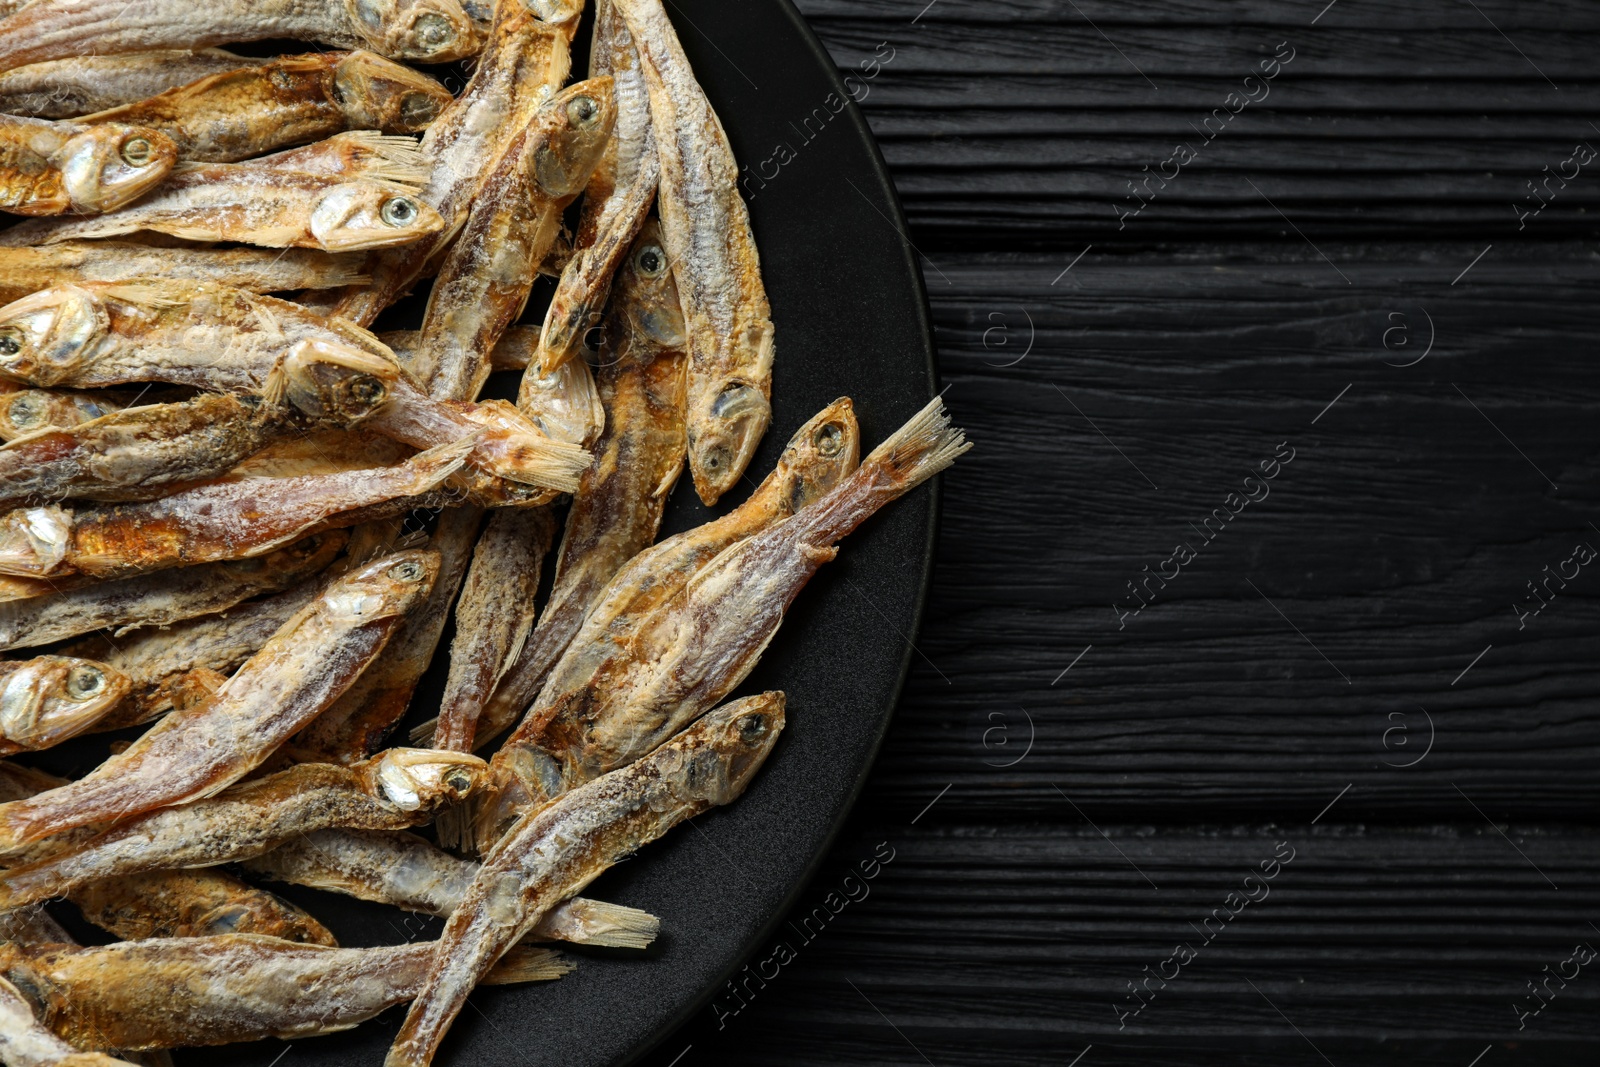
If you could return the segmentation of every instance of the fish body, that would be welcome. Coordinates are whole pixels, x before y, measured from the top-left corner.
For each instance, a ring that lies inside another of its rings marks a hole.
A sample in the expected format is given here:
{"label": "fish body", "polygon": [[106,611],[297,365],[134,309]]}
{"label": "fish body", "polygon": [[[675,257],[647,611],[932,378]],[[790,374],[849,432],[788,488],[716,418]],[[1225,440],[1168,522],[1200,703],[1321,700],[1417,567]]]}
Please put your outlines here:
{"label": "fish body", "polygon": [[554,243],[564,209],[578,196],[609,140],[614,119],[609,78],[582,81],[559,92],[540,108],[483,182],[462,226],[438,270],[420,333],[418,379],[434,397],[465,400],[475,399],[490,371],[490,353],[509,324],[523,310],[537,275],[537,267]]}
{"label": "fish body", "polygon": [[[505,331],[491,353],[491,369],[522,371],[527,367],[538,340],[538,328],[530,326],[512,326]],[[395,353],[401,364],[410,372],[417,365],[419,334],[416,330],[380,331],[376,336]]]}
{"label": "fish body", "polygon": [[209,76],[259,64],[259,59],[238,56],[220,49],[162,50],[107,56],[79,56],[29,65],[0,74],[0,111],[11,114],[50,119],[72,118],[136,102]]}
{"label": "fish body", "polygon": [[435,235],[414,245],[374,255],[369,262],[372,283],[329,296],[327,308],[363,326],[367,325],[422,277],[428,264],[463,225],[472,201],[486,177],[546,98],[560,89],[570,69],[570,44],[577,20],[549,24],[516,3],[503,3],[468,85],[424,133],[421,147],[430,165],[430,177],[418,196],[445,221]]}
{"label": "fish body", "polygon": [[153,278],[215,283],[259,293],[332,288],[361,282],[361,258],[352,254],[333,255],[316,250],[292,249],[276,251],[248,248],[222,249],[179,247],[155,247],[123,241],[87,241],[28,247],[0,247],[0,302],[8,303],[57,285],[102,282],[125,282]]}
{"label": "fish body", "polygon": [[[846,398],[824,408],[793,435],[775,467],[745,502],[728,514],[645,549],[624,564],[585,607],[579,631],[563,645],[553,640],[557,619],[547,608],[549,638],[524,646],[524,653],[503,679],[480,718],[478,738],[486,740],[516,725],[544,686],[555,663],[563,661],[573,685],[583,672],[595,670],[624,634],[631,633],[643,618],[679,591],[699,569],[730,546],[795,513],[854,470],[859,453],[859,429],[851,404]],[[492,763],[492,782],[480,821],[480,845],[489,847],[516,811],[533,796],[520,785],[519,745],[532,740],[532,732],[519,729]],[[562,629],[572,626],[570,619],[561,622]]]}
{"label": "fish body", "polygon": [[[415,995],[437,944],[426,942],[368,948],[334,948],[242,933],[206,937],[149,939],[96,947],[0,945],[0,972],[33,991],[30,1005],[55,1035],[75,1045],[141,1049],[215,1045],[273,1037],[288,1039],[346,1030]],[[517,951],[488,982],[550,980],[570,971],[572,966],[547,949]]]}
{"label": "fish body", "polygon": [[474,986],[508,950],[558,904],[578,892],[609,867],[693,815],[737,799],[772,750],[785,723],[783,693],[771,692],[737,701],[710,714],[639,762],[575,790],[541,811],[528,813],[485,859],[479,873],[446,924],[426,980],[413,1003],[385,1062],[386,1067],[425,1067]]}
{"label": "fish body", "polygon": [[[198,616],[226,610],[254,596],[282,590],[329,566],[348,538],[336,529],[257,558],[205,565],[110,582],[85,583],[31,593],[29,599],[0,600],[0,650],[33,647],[103,629],[115,636],[143,627],[158,627]],[[46,581],[38,584],[51,587],[62,583]]]}
{"label": "fish body", "polygon": [[697,81],[660,0],[613,0],[628,26],[641,60],[661,162],[658,201],[666,246],[677,278],[689,335],[688,409],[688,459],[697,494],[709,506],[738,481],[769,424],[774,331],[747,209],[737,187],[738,169],[725,133]]}
{"label": "fish body", "polygon": [[0,70],[83,55],[110,55],[164,49],[193,50],[216,44],[273,39],[316,41],[338,48],[367,48],[392,58],[434,63],[446,62],[470,55],[480,46],[474,24],[455,0],[332,0],[310,4],[294,0],[232,0],[198,5],[173,3],[169,0],[134,0],[111,7],[97,0],[49,0],[28,6],[0,22]]}
{"label": "fish body", "polygon": [[307,912],[269,892],[251,886],[217,869],[154,871],[90,883],[70,893],[69,898],[89,922],[123,941],[150,938],[200,937],[224,934],[257,934],[297,943],[337,946],[333,935]]}
{"label": "fish body", "polygon": [[[331,829],[310,833],[241,864],[246,871],[258,876],[339,893],[416,912],[446,917],[455,910],[480,869],[480,864],[451,855],[410,832]],[[646,948],[659,932],[659,919],[639,909],[581,898],[571,898],[547,914],[524,940],[555,940],[606,947]]]}
{"label": "fish body", "polygon": [[585,330],[598,323],[611,281],[646,217],[659,180],[659,159],[650,117],[648,92],[628,28],[609,0],[598,0],[589,76],[611,76],[616,116],[612,138],[586,189],[574,252],[563,266],[542,326],[537,357],[540,372],[548,375],[571,360],[581,347]]}
{"label": "fish body", "polygon": [[109,122],[160,130],[177,145],[179,158],[194,161],[233,162],[257,156],[283,146],[318,140],[350,129],[376,130],[396,134],[419,134],[453,98],[436,80],[366,50],[278,57],[259,66],[215,74],[149,98],[92,114],[81,122]]}
{"label": "fish body", "polygon": [[[120,409],[65,429],[35,430],[0,447],[0,508],[15,507],[26,501],[70,498],[100,500],[144,500],[180,489],[186,484],[221,475],[287,430],[286,414],[252,397],[210,393],[184,401]],[[15,418],[17,406],[32,393],[8,394],[7,412]]]}
{"label": "fish body", "polygon": [[426,161],[413,137],[381,134],[371,130],[355,130],[337,134],[311,144],[258,157],[250,161],[250,166],[345,180],[365,178],[416,188],[425,182],[427,175]]}
{"label": "fish body", "polygon": [[427,594],[437,568],[437,555],[411,550],[390,555],[334,580],[247,662],[209,702],[165,717],[125,750],[79,780],[36,796],[0,805],[0,847],[13,847],[65,830],[185,802],[219,792],[254,769],[286,739],[332,703],[380,651],[405,613]]}
{"label": "fish body", "polygon": [[371,830],[408,828],[429,820],[442,806],[463,799],[480,780],[485,764],[474,756],[414,749],[394,749],[356,765],[304,764],[230,787],[218,794],[126,820],[86,841],[0,873],[0,907],[19,907],[78,890],[97,881],[163,870],[206,867],[259,855],[303,834],[335,826]]}
{"label": "fish body", "polygon": [[104,1053],[80,1051],[40,1024],[30,1003],[10,981],[0,979],[0,1056],[9,1067],[134,1067],[129,1063]]}
{"label": "fish body", "polygon": [[177,160],[177,148],[170,139],[155,130],[115,123],[91,125],[0,115],[0,211],[36,216],[95,215],[116,210],[148,192],[169,175]]}
{"label": "fish body", "polygon": [[73,657],[43,656],[23,661],[0,661],[0,755],[47,748],[89,730],[130,692],[131,680],[123,673],[103,663]]}
{"label": "fish body", "polygon": [[196,242],[233,242],[271,248],[298,247],[333,252],[365,251],[412,243],[441,230],[445,221],[408,186],[391,182],[292,171],[249,163],[187,163],[173,170],[157,188],[125,209],[93,218],[34,220],[3,233],[1,243],[12,246],[120,236],[147,231]]}

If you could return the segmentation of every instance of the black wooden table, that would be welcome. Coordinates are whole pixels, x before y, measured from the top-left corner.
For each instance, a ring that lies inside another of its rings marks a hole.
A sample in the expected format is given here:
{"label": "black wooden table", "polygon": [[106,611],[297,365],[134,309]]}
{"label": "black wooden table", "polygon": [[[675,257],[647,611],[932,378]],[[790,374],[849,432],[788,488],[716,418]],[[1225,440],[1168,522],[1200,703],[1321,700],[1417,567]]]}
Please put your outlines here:
{"label": "black wooden table", "polygon": [[1432,1064],[1477,1067],[1600,1063],[1600,773],[1600,464],[1600,371],[1594,364],[1600,194],[1600,4],[1552,0],[803,0],[802,8],[845,71],[894,171],[930,290],[949,405],[978,446],[947,477],[936,577],[901,709],[861,805],[799,909],[715,1003],[649,1058],[655,1067],[719,1064]]}

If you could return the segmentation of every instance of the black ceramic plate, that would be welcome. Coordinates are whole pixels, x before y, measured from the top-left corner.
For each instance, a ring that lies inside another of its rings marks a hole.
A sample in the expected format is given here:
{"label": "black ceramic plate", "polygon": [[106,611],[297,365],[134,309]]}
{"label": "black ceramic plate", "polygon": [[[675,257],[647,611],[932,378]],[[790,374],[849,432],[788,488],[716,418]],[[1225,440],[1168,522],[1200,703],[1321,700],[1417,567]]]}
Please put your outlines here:
{"label": "black ceramic plate", "polygon": [[[662,919],[662,937],[648,953],[571,949],[579,968],[556,983],[480,989],[456,1023],[438,1056],[440,1065],[583,1067],[623,1063],[640,1055],[709,1001],[729,975],[770,939],[768,934],[803,886],[856,795],[891,716],[906,668],[928,570],[936,507],[932,489],[925,486],[868,521],[805,589],[743,692],[782,688],[788,695],[788,728],[770,760],[742,800],[698,818],[605,875],[585,894],[651,910]],[[786,439],[811,415],[841,394],[854,398],[866,452],[928,401],[933,391],[932,347],[922,283],[883,163],[831,60],[787,0],[673,0],[668,4],[680,37],[749,177],[745,183],[777,331],[773,426],[749,471],[751,486],[770,470]],[[403,1014],[397,1008],[352,1031],[331,1036],[177,1053],[177,1063],[301,1066],[379,1065]],[[274,886],[324,921],[347,947],[432,939],[441,923],[329,894]],[[684,475],[667,515],[669,533],[698,524],[712,514],[697,502]],[[419,692],[409,723],[426,717],[440,678]],[[737,490],[717,511],[736,505],[748,490]]]}

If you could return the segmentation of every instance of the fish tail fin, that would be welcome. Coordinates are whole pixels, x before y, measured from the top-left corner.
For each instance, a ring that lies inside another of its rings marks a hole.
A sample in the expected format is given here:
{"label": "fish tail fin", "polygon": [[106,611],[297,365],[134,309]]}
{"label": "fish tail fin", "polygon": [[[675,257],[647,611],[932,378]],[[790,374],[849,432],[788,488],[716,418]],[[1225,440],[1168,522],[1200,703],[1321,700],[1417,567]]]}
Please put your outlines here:
{"label": "fish tail fin", "polygon": [[418,747],[432,747],[439,719],[435,716],[409,730],[409,739],[412,744]]}
{"label": "fish tail fin", "polygon": [[558,979],[576,969],[576,963],[558,952],[550,949],[525,947],[519,945],[510,949],[482,980],[482,984],[495,985],[517,984]]}
{"label": "fish tail fin", "polygon": [[647,949],[659,934],[661,922],[657,916],[645,910],[612,903],[585,899],[583,905],[584,944],[605,947]]}
{"label": "fish tail fin", "polygon": [[473,812],[467,801],[441,811],[435,821],[435,829],[438,843],[441,848],[453,851],[461,851],[470,848],[473,838]]}
{"label": "fish tail fin", "polygon": [[861,463],[862,468],[872,467],[878,476],[885,477],[902,492],[908,491],[948,467],[971,447],[962,430],[953,426],[941,398],[936,397],[881,444]]}
{"label": "fish tail fin", "polygon": [[419,189],[427,182],[430,172],[428,162],[415,138],[402,135],[390,135],[368,130],[348,132],[344,138],[370,155],[370,160],[364,160],[361,169],[362,176]]}
{"label": "fish tail fin", "polygon": [[419,474],[419,493],[435,488],[462,468],[478,443],[481,433],[470,433],[460,438],[418,453],[405,462]]}

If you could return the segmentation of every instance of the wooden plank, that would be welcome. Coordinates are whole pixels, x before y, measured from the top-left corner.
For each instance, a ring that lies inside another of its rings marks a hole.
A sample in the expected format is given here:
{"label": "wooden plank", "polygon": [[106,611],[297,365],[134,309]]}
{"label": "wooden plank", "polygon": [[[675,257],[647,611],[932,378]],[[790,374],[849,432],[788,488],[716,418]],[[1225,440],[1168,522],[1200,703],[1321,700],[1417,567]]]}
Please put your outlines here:
{"label": "wooden plank", "polygon": [[[748,1062],[752,1040],[762,1041],[762,1063],[1066,1064],[1091,1043],[1086,1063],[1153,1063],[1152,1052],[1196,1049],[1169,1062],[1320,1064],[1315,1045],[1337,1063],[1432,1062],[1465,1064],[1492,1044],[1502,1061],[1512,1045],[1541,1063],[1581,1063],[1568,1043],[1595,1037],[1600,988],[1586,967],[1562,966],[1579,943],[1600,947],[1600,855],[1590,832],[1521,826],[1425,827],[1376,831],[1338,823],[1340,807],[1314,827],[1299,819],[1271,828],[1225,826],[1177,833],[1102,823],[1093,830],[1061,800],[1062,825],[972,826],[962,800],[952,794],[913,826],[863,827],[835,849],[836,858],[729,989],[651,1061],[659,1067],[691,1043],[697,1063]],[[1538,1014],[1527,984],[1543,980],[1546,967],[1579,975],[1559,984]],[[1416,1057],[1447,1042],[1460,1059]],[[1173,957],[1181,944],[1192,954],[1181,965]]]}
{"label": "wooden plank", "polygon": [[[1266,806],[1306,817],[1348,783],[1347,805],[1364,820],[1475,819],[1469,798],[1489,813],[1587,819],[1598,803],[1600,574],[1583,568],[1542,612],[1520,621],[1512,605],[1537,605],[1529,588],[1586,542],[1600,548],[1599,424],[1600,380],[1592,371],[1592,312],[1600,284],[1589,248],[1510,243],[1483,244],[1235,246],[1124,254],[1061,256],[935,256],[926,269],[951,408],[978,445],[946,478],[942,540],[932,599],[899,718],[874,774],[873,800],[910,815],[944,784],[996,818],[1030,816],[1059,803],[1058,784],[1104,819],[1253,818]],[[1284,448],[1295,450],[1259,504],[1226,503],[1245,477]],[[1181,542],[1197,553],[1163,589],[1158,578]],[[1152,603],[1134,616],[1133,582]]]}

